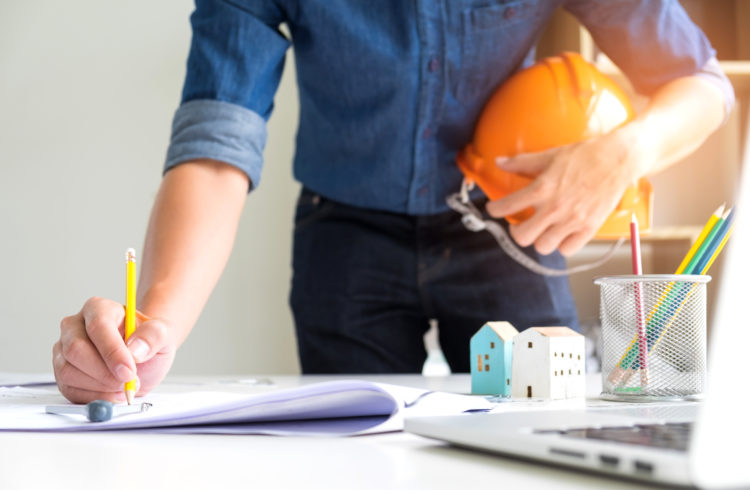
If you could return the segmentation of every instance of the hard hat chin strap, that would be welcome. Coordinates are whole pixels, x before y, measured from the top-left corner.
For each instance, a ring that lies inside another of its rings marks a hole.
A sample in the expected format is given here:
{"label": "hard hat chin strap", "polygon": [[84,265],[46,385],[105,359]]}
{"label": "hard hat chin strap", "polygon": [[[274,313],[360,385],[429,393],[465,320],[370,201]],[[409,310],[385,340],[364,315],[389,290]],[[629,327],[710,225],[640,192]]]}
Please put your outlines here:
{"label": "hard hat chin strap", "polygon": [[544,266],[524,253],[513,241],[506,231],[498,222],[491,220],[484,220],[481,213],[469,199],[469,192],[474,184],[464,179],[460,192],[449,195],[446,200],[447,204],[461,215],[462,222],[467,229],[474,232],[485,230],[491,233],[505,253],[522,266],[538,274],[548,276],[564,276],[589,270],[598,267],[610,259],[625,239],[621,238],[601,257],[595,261],[564,269],[557,269]]}

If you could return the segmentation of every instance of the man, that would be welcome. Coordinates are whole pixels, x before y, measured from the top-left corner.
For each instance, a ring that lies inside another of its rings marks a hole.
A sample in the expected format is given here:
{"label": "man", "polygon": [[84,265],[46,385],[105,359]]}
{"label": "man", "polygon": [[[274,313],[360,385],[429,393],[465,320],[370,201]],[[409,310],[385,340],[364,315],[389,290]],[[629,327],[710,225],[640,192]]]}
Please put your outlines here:
{"label": "man", "polygon": [[162,380],[210,294],[228,258],[246,193],[258,186],[267,121],[290,41],[277,28],[287,22],[295,48],[300,98],[300,116],[294,174],[304,185],[296,216],[291,303],[295,317],[301,364],[304,373],[417,372],[425,356],[421,341],[429,318],[439,319],[443,352],[454,370],[468,370],[468,339],[485,320],[508,320],[520,328],[549,324],[576,325],[575,311],[566,280],[533,275],[503,254],[488,234],[467,232],[445,203],[445,197],[459,188],[461,176],[454,162],[456,152],[467,143],[484,101],[504,79],[531,61],[534,42],[558,5],[568,9],[589,29],[598,45],[624,70],[638,90],[651,96],[650,104],[635,120],[607,135],[543,153],[519,156],[499,163],[507,170],[537,176],[529,187],[485,207],[497,218],[534,206],[534,217],[509,229],[514,239],[544,264],[559,267],[591,238],[629,184],[676,162],[697,147],[723,121],[732,105],[732,89],[718,68],[714,51],[677,2],[649,0],[497,0],[390,1],[320,0],[197,0],[192,20],[193,36],[182,104],[175,115],[164,180],[155,202],[144,247],[138,305],[150,319],[142,322],[126,346],[118,329],[123,320],[123,306],[107,299],[91,298],[79,313],[63,320],[52,358],[59,387],[69,400],[122,399],[122,383],[138,375],[140,395],[149,391]]}

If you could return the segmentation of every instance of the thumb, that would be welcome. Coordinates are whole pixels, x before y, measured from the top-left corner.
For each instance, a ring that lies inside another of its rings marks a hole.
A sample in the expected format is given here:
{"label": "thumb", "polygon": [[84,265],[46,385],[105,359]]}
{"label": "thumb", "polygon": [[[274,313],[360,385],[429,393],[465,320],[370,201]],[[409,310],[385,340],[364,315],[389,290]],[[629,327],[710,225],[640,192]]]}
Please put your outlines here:
{"label": "thumb", "polygon": [[546,151],[531,153],[524,153],[511,157],[500,157],[496,158],[495,162],[503,171],[525,175],[533,177],[543,172],[553,160],[559,148],[554,148]]}
{"label": "thumb", "polygon": [[166,323],[159,319],[144,317],[142,322],[128,340],[126,344],[128,349],[136,362],[141,363],[147,361],[162,350],[167,345],[168,337],[168,328]]}

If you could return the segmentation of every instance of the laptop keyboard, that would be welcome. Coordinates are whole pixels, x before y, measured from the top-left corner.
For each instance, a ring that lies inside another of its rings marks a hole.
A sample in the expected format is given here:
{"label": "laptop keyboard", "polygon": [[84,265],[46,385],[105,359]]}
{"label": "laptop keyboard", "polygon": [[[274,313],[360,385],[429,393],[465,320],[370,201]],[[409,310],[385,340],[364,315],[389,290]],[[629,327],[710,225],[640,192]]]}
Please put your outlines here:
{"label": "laptop keyboard", "polygon": [[557,434],[568,437],[609,441],[644,446],[685,451],[687,450],[693,423],[686,422],[684,423],[649,424],[620,427],[590,428],[562,430],[545,430],[537,431],[538,433]]}

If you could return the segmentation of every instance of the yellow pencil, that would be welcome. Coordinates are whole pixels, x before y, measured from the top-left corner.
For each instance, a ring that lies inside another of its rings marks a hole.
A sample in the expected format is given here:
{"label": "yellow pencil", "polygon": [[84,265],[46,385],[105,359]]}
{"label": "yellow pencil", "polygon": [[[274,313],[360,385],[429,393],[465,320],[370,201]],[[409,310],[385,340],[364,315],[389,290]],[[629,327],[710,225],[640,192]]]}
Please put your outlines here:
{"label": "yellow pencil", "polygon": [[[135,329],[136,295],[136,273],[135,250],[131,248],[126,251],[126,293],[125,316],[125,342],[134,333]],[[124,390],[128,405],[132,404],[135,394],[135,381],[134,379],[125,383]]]}
{"label": "yellow pencil", "polygon": [[725,206],[723,203],[711,216],[683,259],[683,260],[674,274],[682,274],[687,266],[690,262],[698,249],[699,249],[706,237],[714,226],[715,224],[722,216]]}

